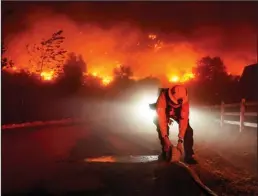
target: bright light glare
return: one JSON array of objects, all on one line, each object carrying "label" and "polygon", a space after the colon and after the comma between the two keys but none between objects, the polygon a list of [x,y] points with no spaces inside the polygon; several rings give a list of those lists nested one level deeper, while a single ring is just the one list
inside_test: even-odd
[{"label": "bright light glare", "polygon": [[[198,125],[202,125],[205,121],[205,124],[207,122],[209,122],[209,116],[196,108],[192,107],[190,109],[190,114],[189,118],[191,123]],[[205,120],[204,122],[203,120],[204,118]]]},{"label": "bright light glare", "polygon": [[152,96],[148,97],[145,97],[138,103],[136,107],[137,107],[137,116],[138,114],[140,118],[147,120],[152,122],[152,121],[156,114],[156,111],[152,110],[149,108],[149,104],[156,102],[157,98],[158,97]]},{"label": "bright light glare", "polygon": [[148,104],[141,104],[143,105],[139,105],[138,108],[139,115],[143,118],[147,120],[151,120],[153,119],[155,115],[155,111],[154,111],[150,109]]}]

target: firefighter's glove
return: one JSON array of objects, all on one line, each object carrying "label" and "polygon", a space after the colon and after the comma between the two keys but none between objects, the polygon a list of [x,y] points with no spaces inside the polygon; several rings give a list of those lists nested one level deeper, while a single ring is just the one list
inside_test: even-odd
[{"label": "firefighter's glove", "polygon": [[167,135],[162,138],[164,143],[164,151],[167,152],[169,151],[172,145],[170,141],[168,136]]},{"label": "firefighter's glove", "polygon": [[177,147],[178,151],[181,153],[181,157],[182,156],[184,152],[183,149],[184,151],[183,146],[183,140],[181,139],[179,139],[176,147]]},{"label": "firefighter's glove", "polygon": [[179,140],[177,144],[177,146],[174,146],[172,147],[171,162],[179,162],[181,158],[183,155],[183,141],[181,140]]}]

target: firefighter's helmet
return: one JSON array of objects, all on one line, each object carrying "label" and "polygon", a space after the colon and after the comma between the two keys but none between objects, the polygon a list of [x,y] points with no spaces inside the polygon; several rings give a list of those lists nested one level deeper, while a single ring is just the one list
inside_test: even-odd
[{"label": "firefighter's helmet", "polygon": [[177,85],[170,88],[169,89],[169,97],[171,100],[172,101],[176,104],[180,104],[184,103],[188,101],[188,93],[186,87],[185,87],[182,85]]}]

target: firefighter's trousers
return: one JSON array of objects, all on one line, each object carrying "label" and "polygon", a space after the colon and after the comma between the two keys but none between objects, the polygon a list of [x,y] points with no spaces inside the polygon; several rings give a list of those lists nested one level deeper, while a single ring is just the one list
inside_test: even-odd
[{"label": "firefighter's trousers", "polygon": [[[193,130],[190,125],[188,121],[188,125],[185,133],[184,140],[183,146],[184,145],[185,158],[189,157],[193,157],[191,156],[194,155],[193,146],[194,141],[193,138]],[[164,150],[164,142],[162,138],[160,130],[157,119],[154,119],[154,124],[156,125],[159,138],[162,149],[162,153]],[[167,134],[169,137],[169,127],[167,124]]]}]

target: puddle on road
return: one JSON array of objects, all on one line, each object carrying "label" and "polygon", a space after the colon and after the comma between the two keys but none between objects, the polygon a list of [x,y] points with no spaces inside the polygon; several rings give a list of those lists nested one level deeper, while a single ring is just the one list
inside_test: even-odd
[{"label": "puddle on road", "polygon": [[158,160],[158,155],[144,155],[134,156],[130,155],[132,156],[105,156],[92,158],[88,158],[84,159],[85,162],[89,162],[104,163],[140,163],[153,162]]}]

